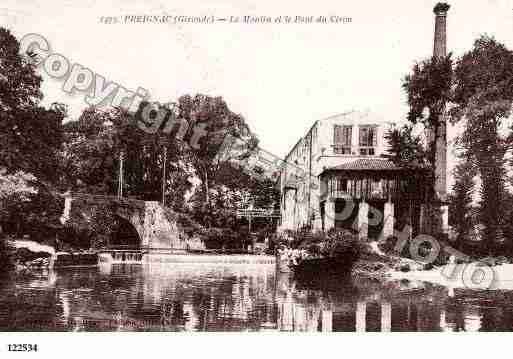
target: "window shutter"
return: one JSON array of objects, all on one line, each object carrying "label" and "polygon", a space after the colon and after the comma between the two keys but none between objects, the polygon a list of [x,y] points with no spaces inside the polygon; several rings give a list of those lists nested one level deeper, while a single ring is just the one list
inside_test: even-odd
[{"label": "window shutter", "polygon": [[359,145],[362,146],[366,146],[367,138],[367,128],[363,128],[365,127],[361,128],[360,127],[359,134]]},{"label": "window shutter", "polygon": [[341,135],[340,131],[342,126],[336,125],[334,127],[334,144],[340,144],[341,140]]},{"label": "window shutter", "polygon": [[344,126],[343,129],[343,146],[351,146],[352,128],[351,126]]}]

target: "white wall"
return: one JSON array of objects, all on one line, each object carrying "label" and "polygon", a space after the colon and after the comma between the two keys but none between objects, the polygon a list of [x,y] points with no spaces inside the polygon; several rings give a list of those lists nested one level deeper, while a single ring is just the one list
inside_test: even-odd
[{"label": "white wall", "polygon": [[[321,194],[320,185],[318,178],[325,168],[332,167],[357,160],[361,158],[378,158],[386,152],[387,145],[383,137],[392,124],[371,112],[354,112],[336,115],[316,122],[309,131],[296,145],[294,149],[285,159],[288,165],[286,171],[282,173],[281,183],[282,195],[282,225],[280,229],[297,229],[304,225],[308,224],[308,210],[319,210],[319,198]],[[361,156],[358,151],[359,137],[359,127],[365,125],[377,125],[377,145],[374,156]],[[357,154],[346,155],[334,154],[334,125],[352,125],[352,152]],[[283,192],[286,181],[294,178],[292,174],[295,170],[296,174],[301,168],[306,176],[303,185],[303,194],[301,184],[297,188],[297,195],[288,194],[284,199]],[[309,148],[310,132],[317,133],[317,139],[313,139],[312,153],[310,158]],[[316,188],[310,188],[310,207],[308,203],[308,178]],[[311,160],[311,175],[309,175],[310,167]]]}]

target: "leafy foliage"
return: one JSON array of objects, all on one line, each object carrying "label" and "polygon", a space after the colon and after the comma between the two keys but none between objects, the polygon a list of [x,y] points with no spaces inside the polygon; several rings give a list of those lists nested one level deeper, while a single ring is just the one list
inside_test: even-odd
[{"label": "leafy foliage", "polygon": [[443,126],[442,117],[447,103],[451,97],[452,71],[452,61],[450,53],[448,56],[440,58],[434,57],[423,61],[414,65],[412,73],[406,76],[403,83],[403,87],[407,94],[409,108],[408,119],[412,124],[421,123],[430,131],[431,135],[428,139],[427,160],[430,167],[428,194],[428,201],[433,201],[435,198],[435,171],[436,145],[443,130],[440,128]]},{"label": "leafy foliage", "polygon": [[327,232],[320,231],[312,233],[304,231],[286,231],[284,235],[276,239],[278,242],[275,247],[281,247],[290,248],[296,250],[306,250],[309,257],[337,257],[342,256],[352,261],[356,261],[363,250],[363,244],[358,238],[357,234],[351,231],[345,230],[340,231],[333,229]]},{"label": "leafy foliage", "polygon": [[421,122],[427,127],[438,127],[439,123],[439,115],[443,113],[446,104],[451,98],[452,70],[452,65],[451,54],[443,58],[432,57],[414,65],[412,73],[406,76],[404,80],[403,87],[407,94],[409,108],[408,119],[411,123]]},{"label": "leafy foliage", "polygon": [[0,174],[0,214],[4,228],[7,232],[19,235],[24,234],[30,234],[33,239],[39,239],[52,234],[59,223],[58,220],[62,212],[63,200],[51,193],[45,185],[36,179],[33,175],[20,171],[9,175],[5,169]]},{"label": "leafy foliage", "polygon": [[19,170],[35,175],[39,180],[52,181],[56,180],[57,166],[56,154],[62,142],[61,129],[61,124],[66,114],[66,109],[63,105],[55,104],[47,110],[39,105],[42,95],[40,91],[41,78],[35,73],[35,69],[28,58],[19,54],[19,43],[8,30],[0,27],[0,167],[5,168],[10,172],[15,172]]},{"label": "leafy foliage", "polygon": [[115,204],[106,201],[105,203],[100,203],[92,206],[76,203],[73,209],[71,217],[66,223],[64,230],[64,234],[60,240],[59,246],[63,249],[74,248],[88,249],[91,248],[103,248],[107,246],[112,235],[118,228],[119,225],[117,217],[115,215]]},{"label": "leafy foliage", "polygon": [[41,77],[35,74],[35,69],[29,57],[24,57],[20,55],[20,45],[16,38],[11,34],[9,30],[0,27],[0,84],[0,109],[2,113],[11,113],[19,110],[35,108],[42,96],[40,89]]},{"label": "leafy foliage", "polygon": [[458,140],[458,144],[464,151],[469,162],[475,165],[483,183],[480,190],[481,200],[480,205],[481,221],[485,227],[485,245],[489,251],[493,251],[495,246],[503,240],[502,228],[507,218],[504,218],[503,195],[505,191],[505,155],[511,144],[511,137],[500,135],[500,128],[505,119],[509,117],[513,100],[513,53],[502,44],[490,37],[482,36],[475,42],[472,50],[464,54],[455,68],[454,107],[451,111],[452,122],[458,122],[464,120],[465,127],[463,133]]},{"label": "leafy foliage", "polygon": [[20,202],[24,202],[29,200],[30,196],[37,193],[37,189],[32,185],[37,179],[32,175],[19,171],[13,174],[7,174],[7,172],[4,168],[0,173],[0,213],[5,217],[8,208]]},{"label": "leafy foliage", "polygon": [[[0,170],[0,208],[3,223],[18,235],[30,233],[38,237],[49,235],[49,228],[57,229],[59,216],[62,212],[62,201],[56,194],[67,190],[97,194],[112,195],[116,193],[119,174],[120,157],[124,157],[124,196],[146,200],[162,200],[163,168],[166,167],[165,188],[166,205],[190,218],[191,228],[209,227],[231,232],[227,236],[242,241],[242,234],[237,231],[244,227],[245,220],[235,217],[235,210],[249,198],[258,207],[272,207],[277,205],[279,197],[272,181],[249,175],[230,165],[227,158],[218,157],[220,146],[228,135],[241,139],[242,146],[232,154],[239,161],[251,156],[258,143],[256,136],[251,132],[243,117],[232,112],[222,98],[203,95],[186,95],[179,98],[173,111],[178,119],[186,121],[185,131],[178,126],[171,126],[171,112],[167,110],[165,121],[151,134],[140,129],[142,109],[146,104],[142,103],[137,113],[133,114],[117,108],[104,110],[92,107],[85,109],[79,118],[62,124],[68,113],[65,105],[55,104],[48,108],[40,106],[42,95],[40,89],[41,79],[36,73],[29,54],[25,57],[19,54],[20,45],[7,29],[0,28]],[[94,215],[95,223],[72,223],[66,230],[75,233],[79,246],[101,246],[111,229],[106,222],[112,219],[108,208]],[[267,224],[256,224],[254,230],[265,231]],[[206,238],[222,238],[204,233]]]},{"label": "leafy foliage", "polygon": [[474,179],[476,172],[472,164],[464,160],[457,165],[454,172],[455,182],[453,186],[453,193],[450,197],[449,214],[450,223],[455,229],[457,233],[457,247],[461,247],[461,244],[467,239],[473,224],[472,221],[471,207],[474,191],[475,184]]},{"label": "leafy foliage", "polygon": [[410,124],[397,128],[393,128],[384,135],[389,147],[388,150],[391,155],[391,160],[397,165],[403,167],[415,167],[427,165],[426,152],[422,143],[422,139],[420,137],[413,135],[413,126]]}]

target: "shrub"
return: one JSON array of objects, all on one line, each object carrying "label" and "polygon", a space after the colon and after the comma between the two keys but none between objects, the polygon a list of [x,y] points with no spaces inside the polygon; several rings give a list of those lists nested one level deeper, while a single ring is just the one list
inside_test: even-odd
[{"label": "shrub", "polygon": [[273,246],[280,248],[285,248],[302,251],[308,254],[308,258],[329,257],[343,258],[346,262],[353,262],[357,260],[364,249],[364,245],[358,238],[357,233],[346,230],[338,231],[332,230],[326,233],[324,232],[317,232],[297,231],[299,232],[288,231],[273,239]]},{"label": "shrub", "polygon": [[383,252],[386,254],[394,254],[394,248],[397,242],[397,237],[393,236],[388,236],[385,240],[378,243],[378,248]]},{"label": "shrub", "polygon": [[184,233],[190,237],[203,235],[205,231],[205,228],[190,217],[189,215],[181,213],[177,213],[177,222],[180,226],[184,232]]},{"label": "shrub", "polygon": [[243,248],[252,241],[251,240],[246,232],[237,232],[231,229],[227,228],[217,228],[211,227],[203,230],[202,239],[207,249],[239,250]]},{"label": "shrub", "polygon": [[343,257],[351,261],[356,261],[359,257],[363,250],[363,243],[360,242],[356,233],[349,231],[330,231],[327,235],[327,239],[321,248],[321,255],[328,257]]}]

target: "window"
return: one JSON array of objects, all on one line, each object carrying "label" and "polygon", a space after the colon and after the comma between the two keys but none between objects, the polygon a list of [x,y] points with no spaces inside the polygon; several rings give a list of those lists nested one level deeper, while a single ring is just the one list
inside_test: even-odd
[{"label": "window", "polygon": [[351,154],[352,132],[352,126],[348,126],[334,125],[334,153],[339,154]]},{"label": "window", "polygon": [[375,148],[377,145],[377,126],[361,126],[359,129],[359,149],[360,155],[375,155]]},{"label": "window", "polygon": [[374,148],[370,147],[371,148],[362,148],[361,146],[360,151],[360,155],[365,156],[371,156],[375,154],[375,152]]}]

